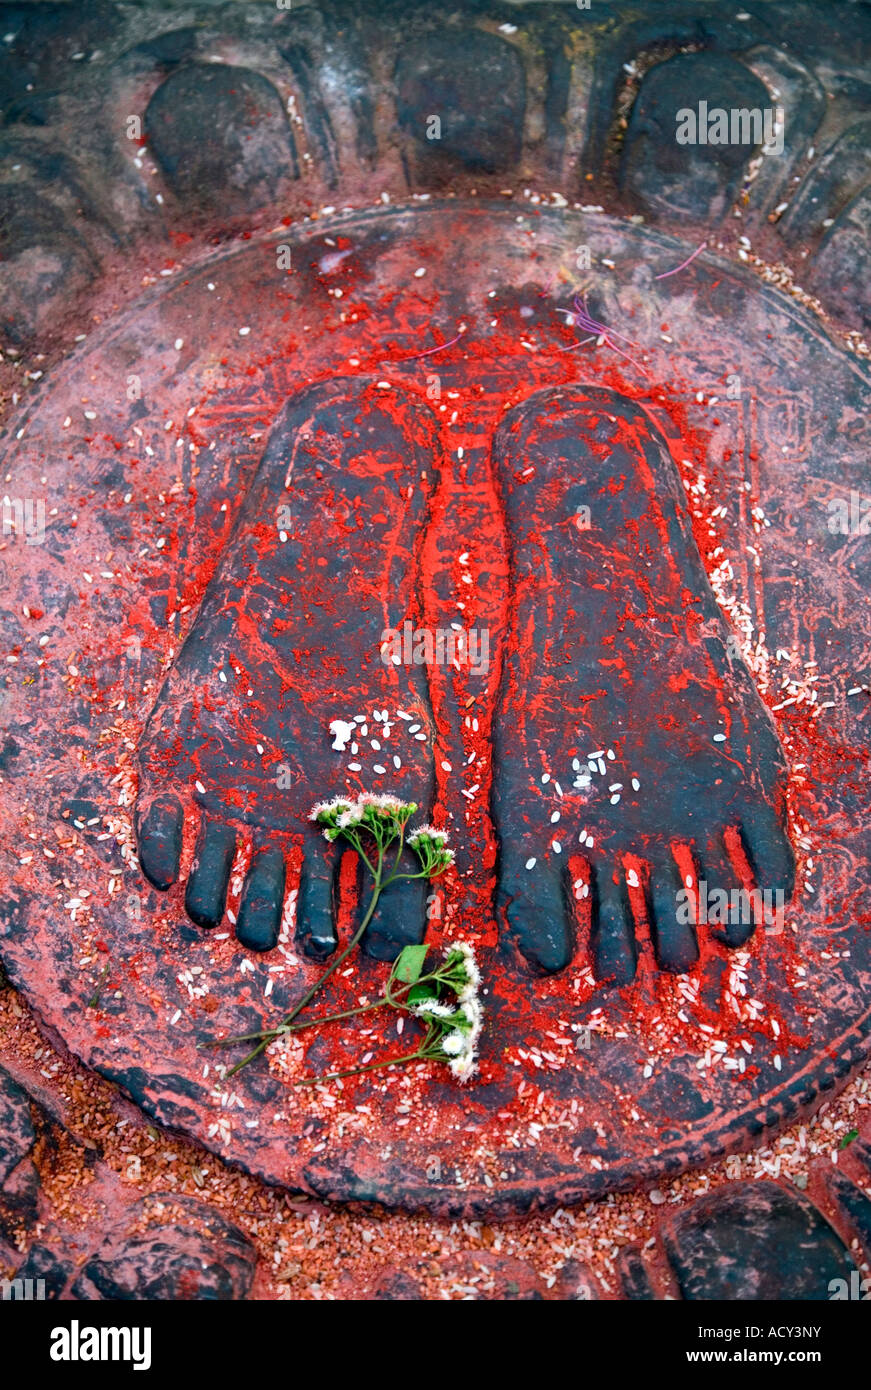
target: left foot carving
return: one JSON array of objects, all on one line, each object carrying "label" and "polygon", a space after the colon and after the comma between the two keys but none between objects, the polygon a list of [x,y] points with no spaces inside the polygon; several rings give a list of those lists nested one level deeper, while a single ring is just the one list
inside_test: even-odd
[{"label": "left foot carving", "polygon": [[[185,907],[193,922],[209,929],[224,919],[235,856],[247,841],[251,853],[238,906],[236,936],[250,950],[268,950],[276,945],[289,881],[290,836],[305,835],[297,905],[297,942],[306,954],[323,958],[337,949],[338,853],[312,834],[305,820],[313,803],[337,794],[392,791],[430,811],[433,793],[432,722],[426,678],[421,666],[397,667],[381,660],[382,632],[417,614],[418,556],[440,459],[435,419],[427,408],[401,390],[386,392],[365,379],[336,380],[304,390],[290,401],[276,425],[191,631],[159,696],[138,748],[141,774],[136,816],[140,862],[153,885],[165,890],[184,872],[182,837],[185,808],[196,810],[197,841],[186,880]],[[365,938],[370,953],[391,960],[406,943],[423,938],[426,888],[419,880],[389,895]]]},{"label": "left foot carving", "polygon": [[[663,440],[641,408],[609,389],[570,386],[540,391],[505,417],[494,442],[494,465],[503,497],[509,541],[512,599],[504,669],[494,727],[493,815],[500,841],[500,904],[513,939],[531,965],[552,973],[571,963],[577,936],[569,858],[586,860],[592,964],[597,981],[623,985],[636,974],[638,930],[649,929],[659,968],[676,973],[691,969],[699,955],[695,925],[677,910],[679,891],[698,877],[715,886],[792,892],[795,862],[785,829],[785,760],[772,722],[744,665],[728,653],[728,630],[707,579],[690,527],[681,483]],[[741,946],[753,930],[752,924],[724,927],[722,941]]]}]

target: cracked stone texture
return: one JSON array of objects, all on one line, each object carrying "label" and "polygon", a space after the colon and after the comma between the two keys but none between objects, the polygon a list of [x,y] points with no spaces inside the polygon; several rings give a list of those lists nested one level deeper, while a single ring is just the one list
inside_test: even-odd
[{"label": "cracked stone texture", "polygon": [[29,1096],[4,1071],[0,1071],[0,1184],[5,1184],[12,1172],[29,1154],[35,1142],[35,1134],[31,1117]]},{"label": "cracked stone texture", "polygon": [[[357,5],[312,6],[280,17],[260,7],[162,9],[21,4],[0,6],[0,30],[14,35],[0,99],[0,288],[3,326],[11,342],[58,353],[109,284],[116,302],[136,293],[142,245],[171,260],[188,244],[193,218],[210,217],[213,237],[233,232],[247,212],[251,227],[331,202],[375,200],[384,191],[398,201],[411,189],[517,186],[546,169],[549,186],[574,199],[662,220],[662,183],[646,181],[637,150],[668,172],[668,128],[657,123],[659,69],[670,63],[712,65],[743,92],[759,81],[796,95],[782,162],[767,159],[743,196],[740,228],[769,261],[784,260],[846,327],[860,327],[868,317],[867,132],[862,120],[871,85],[856,60],[867,12],[850,4],[829,6],[823,34],[815,5],[774,5],[740,23],[732,5],[647,5],[637,10],[601,4],[593,18],[564,4],[513,8],[518,34],[497,38],[487,4],[472,14],[403,5],[401,28],[389,3],[361,15]],[[723,232],[737,172],[727,161],[703,161],[679,226],[689,249],[706,233]],[[481,55],[482,84],[504,80],[505,133],[497,149],[493,127],[482,121],[476,82],[453,95],[450,52],[460,72],[470,51]],[[196,114],[211,78],[201,65],[212,53],[236,67],[246,99],[224,90],[226,125],[211,133]],[[438,153],[415,124],[432,94],[457,103]],[[153,158],[127,137],[127,116],[150,112],[166,116],[154,125]],[[12,1167],[10,1192],[32,1212],[36,1191],[26,1152]],[[246,119],[253,111],[264,119],[253,144],[278,164],[245,166]],[[1,764],[12,773],[27,741],[19,727],[6,737]],[[150,1070],[131,1068],[122,1079],[145,1104]],[[863,1199],[841,1192],[858,1229],[864,1230]],[[70,589],[51,577],[62,613],[75,600]],[[856,1060],[849,1055],[822,1082],[831,1088]],[[394,73],[395,104],[385,99],[379,84],[383,73]],[[190,1082],[166,1072],[170,1092],[190,1093]],[[173,1100],[164,1115],[190,1121],[191,1111]],[[642,78],[628,80],[623,65],[641,59]],[[795,406],[783,401],[783,423],[795,430]],[[86,792],[99,811],[100,781],[92,778]],[[628,113],[626,138],[619,136],[618,112]],[[814,1100],[814,1085],[803,1081],[805,1102]],[[208,171],[204,188],[188,170]],[[635,1267],[633,1289],[645,1284]]]},{"label": "cracked stone texture", "polygon": [[[438,536],[476,536],[477,615],[497,651],[508,620],[498,498],[485,445],[524,366],[524,394],[574,378],[573,338],[539,287],[573,275],[565,250],[592,238],[622,272],[596,286],[589,303],[603,321],[628,325],[647,355],[649,379],[633,380],[683,465],[689,450],[710,482],[697,519],[733,565],[735,612],[764,613],[769,653],[819,642],[824,680],[846,692],[864,652],[862,540],[829,530],[828,499],[863,487],[865,374],[793,303],[717,258],[699,257],[679,277],[654,278],[680,261],[681,244],[607,215],[538,209],[518,241],[515,210],[430,203],[416,210],[347,215],[322,228],[282,230],[280,245],[293,245],[294,274],[277,267],[275,233],[190,271],[91,337],[61,375],[44,386],[4,459],[22,494],[66,495],[68,457],[55,455],[58,437],[76,463],[78,520],[49,525],[45,543],[8,556],[37,565],[44,612],[21,632],[22,651],[39,654],[38,634],[50,636],[52,659],[41,671],[39,723],[24,685],[9,693],[11,790],[51,770],[54,800],[33,808],[36,835],[69,835],[77,885],[91,884],[86,921],[78,922],[65,859],[11,855],[2,952],[11,976],[70,1045],[157,1117],[274,1180],[332,1197],[502,1215],[658,1177],[737,1146],[791,1120],[846,1080],[868,1055],[867,938],[858,904],[868,869],[861,778],[843,780],[835,768],[862,767],[862,701],[846,697],[821,727],[813,717],[779,712],[790,763],[803,767],[792,790],[825,850],[815,852],[820,893],[798,900],[783,934],[756,934],[741,962],[744,983],[729,982],[732,956],[709,939],[700,973],[700,1018],[724,1029],[727,1053],[750,1056],[746,1075],[704,1063],[710,1036],[679,1017],[687,1008],[676,977],[658,977],[648,951],[630,991],[595,985],[582,949],[570,970],[532,987],[541,1036],[587,1022],[603,1005],[616,1034],[596,1040],[595,1065],[581,1048],[535,1062],[510,1050],[529,1047],[529,975],[491,914],[492,832],[483,803],[471,814],[454,777],[439,777],[439,796],[455,824],[465,824],[457,884],[445,901],[458,920],[475,922],[498,1024],[485,1036],[483,1081],[469,1102],[433,1076],[440,1124],[384,1154],[383,1134],[394,1130],[404,1089],[361,1086],[373,1111],[370,1133],[339,1145],[341,1122],[309,1100],[308,1123],[289,1130],[282,1101],[291,1097],[281,1066],[243,1071],[231,1088],[260,1116],[256,1132],[217,1099],[197,1045],[220,1032],[247,1032],[271,1022],[319,968],[292,949],[289,924],[279,951],[241,961],[229,933],[205,934],[184,914],[184,883],[158,895],[122,851],[126,813],[111,838],[126,755],[111,713],[123,698],[128,736],[140,730],[158,677],[187,626],[175,594],[199,594],[256,466],[271,421],[300,381],[338,374],[355,354],[362,374],[406,391],[424,383],[433,359],[414,359],[424,341],[448,342],[458,321],[473,325],[467,342],[439,356],[442,391],[474,389],[474,417],[445,453],[453,462],[437,499]],[[468,758],[460,686],[433,684],[440,747]],[[535,1121],[519,1084],[536,1080],[555,1126],[546,1145],[514,1147],[517,1126]],[[180,497],[196,476],[195,493],[171,522],[154,515],[138,483],[141,457],[148,458],[149,496]],[[715,502],[740,515],[746,483],[770,527],[718,528]],[[427,563],[441,611],[453,602],[452,551],[441,545]],[[605,348],[590,360],[594,379],[625,392],[630,369]],[[487,746],[499,664],[493,659],[478,738]],[[89,556],[113,552],[113,570],[72,585]],[[395,298],[422,261],[427,269],[425,298]],[[332,1042],[320,1037],[310,1045],[311,1068],[330,1067]],[[112,973],[97,1010],[87,1008],[106,957]],[[26,566],[10,621],[34,600]],[[166,421],[189,419],[181,450],[167,440]],[[351,989],[374,988],[376,966],[362,961]],[[322,325],[324,333],[299,333],[287,354],[287,323]],[[567,1131],[555,1123],[573,1100],[586,1110]],[[818,727],[839,751],[832,769],[819,752]],[[761,383],[759,361],[775,341],[782,352]],[[752,1055],[728,1031],[737,1008]],[[692,390],[701,379],[721,400],[712,408]],[[434,1154],[447,1178],[432,1185],[424,1177]],[[124,387],[133,364],[142,394],[131,401]],[[76,753],[100,739],[86,774]],[[662,323],[681,325],[670,343],[659,336]],[[730,401],[727,378],[749,383]],[[155,522],[171,546],[155,547]],[[778,706],[779,675],[767,695]],[[651,1050],[660,1060],[640,1076]],[[83,944],[101,942],[92,962]]]},{"label": "cracked stone texture", "polygon": [[828,1297],[832,1280],[849,1278],[856,1268],[843,1242],[809,1202],[768,1183],[737,1184],[727,1192],[700,1199],[666,1225],[664,1236],[667,1254],[684,1298],[695,1300],[766,1300],[773,1299],[822,1301]]},{"label": "cracked stone texture", "polygon": [[0,1236],[10,1237],[15,1230],[32,1222],[36,1216],[38,1204],[39,1178],[31,1157],[37,1135],[32,1120],[30,1096],[0,1067]]},{"label": "cracked stone texture", "polygon": [[[370,8],[341,0],[278,12],[259,5],[160,7],[88,4],[75,19],[69,4],[4,4],[0,10],[11,61],[0,96],[0,222],[3,323],[19,344],[49,337],[106,274],[118,285],[135,245],[178,247],[204,217],[217,235],[335,201],[401,198],[413,187],[491,190],[545,180],[542,190],[659,219],[677,215],[687,235],[728,229],[735,197],[754,249],[772,262],[784,260],[852,327],[867,317],[868,250],[862,196],[869,183],[866,105],[871,82],[860,56],[871,20],[865,7],[847,3],[828,5],[823,39],[815,5],[768,4],[741,23],[730,4],[649,3],[642,7],[601,3],[583,14],[569,3],[513,6],[511,33],[497,5],[442,9],[390,0]],[[676,163],[673,93],[727,106],[783,105],[786,125],[785,152],[761,159],[751,147],[695,147]],[[432,138],[431,117],[441,120],[440,139]]]},{"label": "cracked stone texture", "polygon": [[128,1213],[129,1227],[124,1231],[112,1231],[99,1249],[85,1265],[71,1292],[78,1299],[147,1300],[206,1300],[226,1301],[244,1299],[250,1291],[256,1260],[254,1249],[241,1231],[201,1203],[169,1193],[157,1193],[133,1206]]}]

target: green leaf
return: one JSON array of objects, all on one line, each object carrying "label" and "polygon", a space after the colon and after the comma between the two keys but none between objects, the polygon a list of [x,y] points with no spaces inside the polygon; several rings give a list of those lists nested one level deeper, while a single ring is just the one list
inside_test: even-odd
[{"label": "green leaf", "polygon": [[405,1002],[409,1005],[413,1006],[429,1000],[435,999],[438,994],[438,988],[436,984],[428,982],[423,984],[415,984],[408,992]]},{"label": "green leaf", "polygon": [[858,1129],[852,1129],[841,1139],[838,1149],[843,1150],[849,1146],[858,1136]]},{"label": "green leaf", "polygon": [[414,944],[405,947],[395,961],[391,974],[395,978],[406,984],[414,984],[418,979],[422,971],[425,958],[428,952],[428,946],[424,944]]}]

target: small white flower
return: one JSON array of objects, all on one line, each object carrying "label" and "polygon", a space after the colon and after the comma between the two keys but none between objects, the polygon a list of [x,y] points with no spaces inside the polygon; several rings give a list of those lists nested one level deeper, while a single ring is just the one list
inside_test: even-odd
[{"label": "small white flower", "polygon": [[386,812],[394,812],[403,809],[407,804],[393,794],[384,794],[362,793],[358,799],[358,803],[361,807],[370,806]]},{"label": "small white flower", "polygon": [[424,1001],[412,1007],[412,1011],[419,1016],[424,1017],[428,1015],[437,1018],[451,1018],[455,1016],[456,1012],[455,1007],[434,1001]]},{"label": "small white flower", "polygon": [[309,815],[309,819],[316,822],[325,814],[331,815],[334,813],[340,814],[350,809],[353,804],[344,798],[336,797],[329,801],[316,803]]},{"label": "small white flower", "polygon": [[476,1036],[480,1031],[482,1020],[482,1011],[480,1003],[475,996],[464,1000],[461,1004],[460,1011],[466,1018],[472,1026],[472,1031]]},{"label": "small white flower", "polygon": [[467,983],[460,992],[459,999],[463,1001],[474,998],[481,981],[480,972],[473,947],[467,942],[454,942],[451,947],[454,951],[458,951],[462,956],[467,979]]},{"label": "small white flower", "polygon": [[454,1057],[459,1056],[468,1050],[467,1045],[466,1037],[461,1031],[454,1031],[443,1038],[441,1042],[442,1051],[449,1056]]},{"label": "small white flower", "polygon": [[469,1052],[464,1053],[452,1059],[449,1065],[453,1075],[462,1084],[471,1078],[477,1070],[477,1064],[473,1053]]},{"label": "small white flower", "polygon": [[441,847],[445,845],[447,840],[447,832],[439,829],[429,824],[424,824],[416,829],[408,839],[408,844],[414,847],[419,840],[425,838],[431,840],[436,846]]}]

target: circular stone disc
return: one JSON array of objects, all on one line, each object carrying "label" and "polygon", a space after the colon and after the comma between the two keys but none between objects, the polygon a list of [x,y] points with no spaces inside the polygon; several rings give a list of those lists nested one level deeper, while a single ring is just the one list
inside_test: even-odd
[{"label": "circular stone disc", "polygon": [[[706,254],[664,279],[687,255],[673,240],[606,216],[420,202],[410,208],[348,214],[267,236],[172,277],[94,335],[47,381],[11,433],[2,468],[9,498],[21,500],[25,535],[5,536],[0,561],[12,644],[4,702],[2,958],[14,983],[78,1056],[118,1083],[152,1116],[269,1180],[322,1195],[449,1212],[509,1214],[652,1180],[744,1145],[841,1083],[869,1052],[867,787],[869,538],[830,524],[841,499],[859,509],[868,450],[868,378],[796,304]],[[420,579],[444,620],[490,632],[490,668],[472,703],[465,682],[434,668],[436,807],[458,848],[457,867],[431,901],[430,940],[474,940],[482,964],[487,1012],[478,1077],[461,1089],[442,1065],[424,1064],[314,1089],[293,1087],[293,1079],[404,1049],[394,1021],[378,1015],[283,1046],[228,1080],[217,1065],[238,1055],[200,1050],[203,1041],[274,1024],[319,972],[295,939],[293,872],[279,947],[257,956],[240,948],[228,920],[209,934],[185,916],[183,881],[161,894],[144,879],[136,859],[133,823],[139,734],[197,612],[276,419],[294,393],[317,382],[361,376],[386,394],[407,391],[438,418],[445,452]],[[743,949],[729,951],[703,930],[700,963],[685,976],[659,971],[649,941],[640,940],[637,977],[622,990],[596,982],[582,920],[573,963],[552,975],[537,974],[514,949],[494,907],[498,860],[490,807],[490,748],[513,580],[489,442],[506,409],[563,382],[609,387],[640,403],[668,442],[700,553],[741,655],[776,723],[785,753],[798,887],[780,930],[758,930]],[[323,1007],[347,1007],[378,992],[387,967],[357,952]],[[585,343],[565,312],[578,288],[614,337]],[[662,829],[670,767],[644,770],[652,829]],[[324,703],[324,750],[348,703],[339,687]],[[298,861],[313,835],[299,819],[288,829]],[[300,814],[325,790],[315,783],[303,789]],[[186,799],[185,863],[196,814]]]}]

